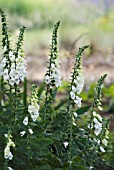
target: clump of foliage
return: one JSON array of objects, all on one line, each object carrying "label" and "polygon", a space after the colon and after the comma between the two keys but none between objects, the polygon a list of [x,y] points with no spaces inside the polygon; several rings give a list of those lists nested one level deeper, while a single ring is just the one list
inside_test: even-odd
[{"label": "clump of foliage", "polygon": [[[63,111],[60,107],[55,106],[56,96],[58,89],[62,84],[58,46],[57,35],[60,22],[55,24],[52,36],[52,43],[50,49],[50,58],[48,63],[48,67],[43,84],[38,89],[37,85],[32,85],[32,90],[28,102],[27,97],[26,65],[26,63],[23,48],[25,26],[20,29],[19,36],[14,48],[12,48],[8,30],[8,26],[4,12],[0,10],[2,22],[2,55],[3,57],[1,65],[0,92],[0,117],[1,115],[0,128],[0,169],[5,170],[26,170],[30,169],[35,170],[55,170],[76,170],[100,169],[106,166],[106,162],[101,156],[106,154],[109,136],[109,119],[105,119],[100,116],[97,109],[102,109],[101,104],[101,90],[103,82],[106,77],[106,74],[100,78],[97,84],[95,91],[94,100],[92,106],[81,107],[81,103],[82,99],[79,94],[83,91],[84,81],[82,63],[82,54],[89,46],[84,46],[77,52],[70,82],[67,90],[65,103],[66,107]],[[88,118],[88,126],[84,129],[80,128],[77,122],[80,121],[81,115],[90,110],[90,118]]]}]

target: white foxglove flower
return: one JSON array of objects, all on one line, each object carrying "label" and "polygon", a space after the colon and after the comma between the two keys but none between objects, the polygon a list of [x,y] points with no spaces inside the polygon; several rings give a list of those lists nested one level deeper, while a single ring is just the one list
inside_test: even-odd
[{"label": "white foxglove flower", "polygon": [[28,129],[29,133],[32,135],[33,134],[33,130],[32,129]]},{"label": "white foxglove flower", "polygon": [[[58,58],[53,58],[51,61],[49,70],[45,76],[45,80],[44,80],[46,84],[49,84],[50,86],[50,88],[57,87],[61,86],[62,82],[61,77],[60,66],[60,62]],[[47,75],[48,74],[50,75]]]},{"label": "white foxglove flower", "polygon": [[7,145],[10,146],[15,147],[15,143],[10,139],[12,138],[9,138],[9,141]]},{"label": "white foxglove flower", "polygon": [[45,77],[45,83],[48,84],[50,83],[50,78],[47,74]]},{"label": "white foxglove flower", "polygon": [[80,94],[81,93],[84,86],[84,78],[82,74],[83,73],[79,73],[78,77],[76,79],[77,83],[76,86],[76,90],[77,94]]},{"label": "white foxglove flower", "polygon": [[53,62],[51,65],[51,68],[55,69],[55,64]]},{"label": "white foxglove flower", "polygon": [[63,143],[65,148],[67,148],[68,144],[69,146],[68,142],[65,142]]},{"label": "white foxglove flower", "polygon": [[104,138],[109,139],[109,136],[107,135],[104,136],[106,137]]},{"label": "white foxglove flower", "polygon": [[33,105],[29,105],[28,108],[28,112],[30,113],[31,117],[33,120],[34,121],[36,121],[39,116],[39,105],[37,104]]},{"label": "white foxglove flower", "polygon": [[100,129],[95,129],[94,132],[97,137],[100,133],[101,133],[102,129],[103,128],[98,128]]},{"label": "white foxglove flower", "polygon": [[97,118],[94,118],[93,121],[96,125],[97,124],[99,123]]},{"label": "white foxglove flower", "polygon": [[105,151],[105,150],[101,145],[100,147],[100,151],[104,153]]},{"label": "white foxglove flower", "polygon": [[9,57],[12,57],[13,53],[12,51],[9,51]]},{"label": "white foxglove flower", "polygon": [[25,135],[26,131],[21,131],[23,132],[20,132],[21,137],[23,137]]},{"label": "white foxglove flower", "polygon": [[96,116],[96,112],[94,110],[93,112],[93,116],[95,117]]},{"label": "white foxglove flower", "polygon": [[23,121],[24,126],[25,125],[28,125],[28,117],[25,117]]},{"label": "white foxglove flower", "polygon": [[10,150],[10,147],[15,147],[15,143],[13,142],[11,138],[12,138],[12,135],[10,134],[6,135],[5,133],[5,137],[6,136],[8,141],[6,146],[4,150],[4,158],[7,159],[12,160],[13,159],[13,155]]},{"label": "white foxglove flower", "polygon": [[7,159],[9,158],[10,147],[8,146],[6,146],[4,150],[4,158]]},{"label": "white foxglove flower", "polygon": [[8,80],[9,78],[8,69],[6,68],[3,73],[4,80]]},{"label": "white foxglove flower", "polygon": [[88,128],[91,129],[93,129],[93,124],[88,124]]},{"label": "white foxglove flower", "polygon": [[11,160],[13,159],[13,155],[10,151],[9,154],[8,159]]},{"label": "white foxglove flower", "polygon": [[3,49],[5,52],[7,49],[6,44]]},{"label": "white foxglove flower", "polygon": [[76,87],[74,86],[72,86],[72,91],[75,92],[76,92]]},{"label": "white foxglove flower", "polygon": [[39,116],[39,108],[40,108],[37,102],[38,102],[37,92],[37,88],[35,87],[33,87],[32,94],[30,100],[30,105],[28,107],[28,112],[29,112],[31,117],[33,121],[36,121]]},{"label": "white foxglove flower", "polygon": [[4,134],[5,137],[8,138],[8,134]]},{"label": "white foxglove flower", "polygon": [[13,170],[9,165],[8,170]]},{"label": "white foxglove flower", "polygon": [[102,140],[102,145],[103,143],[106,147],[108,143],[108,142],[105,138]]},{"label": "white foxglove flower", "polygon": [[95,138],[94,137],[94,141],[99,145],[100,144],[100,140]]},{"label": "white foxglove flower", "polygon": [[8,170],[14,170],[10,167],[8,167]]},{"label": "white foxglove flower", "polygon": [[98,108],[101,112],[103,110],[101,106],[98,106]]},{"label": "white foxglove flower", "polygon": [[81,107],[81,101],[83,99],[77,96],[76,97],[74,101],[77,105],[79,107]]},{"label": "white foxglove flower", "polygon": [[77,118],[78,114],[75,112],[73,113],[76,118]]},{"label": "white foxglove flower", "polygon": [[109,130],[106,130],[105,134],[108,135],[109,134]]},{"label": "white foxglove flower", "polygon": [[8,146],[7,145],[4,151],[4,158],[7,159],[12,160],[13,158],[13,156],[11,152],[10,151],[10,147]]},{"label": "white foxglove flower", "polygon": [[97,140],[98,146],[100,144],[100,140]]},{"label": "white foxglove flower", "polygon": [[7,58],[5,56],[2,60],[2,67],[5,67],[7,62]]},{"label": "white foxglove flower", "polygon": [[75,94],[72,90],[70,93],[71,99],[75,100],[73,99],[75,99]]},{"label": "white foxglove flower", "polygon": [[[26,78],[26,62],[22,55],[22,54],[17,56],[15,59],[15,56],[12,51],[9,51],[9,60],[5,57],[3,58],[2,63],[2,74],[1,74],[6,82],[8,80],[10,85],[19,84],[21,80],[23,83],[25,76]],[[9,61],[10,59],[10,63]]]},{"label": "white foxglove flower", "polygon": [[102,123],[102,117],[98,114],[96,114],[96,116]]}]

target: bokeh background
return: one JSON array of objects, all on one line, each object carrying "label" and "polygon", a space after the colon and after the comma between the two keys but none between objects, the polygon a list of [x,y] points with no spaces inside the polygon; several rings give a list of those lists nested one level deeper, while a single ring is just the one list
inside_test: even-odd
[{"label": "bokeh background", "polygon": [[49,50],[49,46],[51,42],[51,35],[53,28],[54,24],[59,20],[61,21],[61,25],[59,31],[59,39],[60,57],[62,61],[62,71],[64,80],[68,79],[71,67],[74,60],[75,54],[79,46],[87,44],[91,46],[84,55],[83,60],[85,76],[87,82],[95,81],[101,74],[108,73],[107,83],[109,84],[113,82],[114,78],[113,74],[114,70],[114,32],[114,0],[56,0],[58,1],[52,0],[0,0],[0,7],[4,10],[8,17],[9,29],[13,35],[12,39],[15,40],[18,34],[18,30],[22,25],[26,26],[25,41],[24,48],[28,63],[28,78],[33,81],[41,82],[46,71],[46,67],[45,66],[48,59]]}]

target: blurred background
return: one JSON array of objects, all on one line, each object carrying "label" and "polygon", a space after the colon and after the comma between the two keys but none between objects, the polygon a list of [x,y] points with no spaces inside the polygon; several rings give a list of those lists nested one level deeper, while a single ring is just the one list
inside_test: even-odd
[{"label": "blurred background", "polygon": [[26,26],[25,41],[24,48],[28,63],[28,78],[33,81],[41,82],[46,71],[46,67],[45,66],[48,59],[49,50],[49,46],[51,43],[51,36],[54,24],[60,19],[61,23],[59,30],[59,41],[60,57],[62,61],[62,71],[64,80],[68,79],[70,70],[75,57],[76,52],[79,46],[89,44],[90,48],[86,52],[83,57],[83,60],[85,76],[87,82],[95,81],[101,74],[108,73],[107,83],[109,84],[113,82],[114,78],[113,74],[114,68],[114,55],[113,57],[114,49],[114,0],[56,0],[58,1],[50,0],[0,0],[0,6],[4,11],[7,15],[8,19],[10,32],[13,33],[13,40],[17,38],[19,28],[23,25]]}]

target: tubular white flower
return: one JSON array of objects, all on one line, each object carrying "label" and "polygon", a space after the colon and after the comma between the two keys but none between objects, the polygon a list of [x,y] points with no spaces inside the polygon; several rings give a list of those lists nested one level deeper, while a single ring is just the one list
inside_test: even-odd
[{"label": "tubular white flower", "polygon": [[81,93],[84,86],[84,78],[82,73],[79,73],[79,77],[78,75],[76,79],[77,81],[76,88],[77,94],[80,94]]},{"label": "tubular white flower", "polygon": [[[13,155],[10,150],[10,147],[15,147],[15,143],[13,142],[11,138],[12,138],[11,134],[8,134],[7,137],[8,141],[6,146],[4,150],[4,158],[7,159],[12,160],[13,159]],[[6,137],[6,134],[5,135]]]},{"label": "tubular white flower", "polygon": [[102,123],[102,119],[104,119],[98,114],[96,114],[96,116]]},{"label": "tubular white flower", "polygon": [[4,157],[5,159],[9,159],[10,148],[11,147],[7,146],[6,147],[4,150]]},{"label": "tubular white flower", "polygon": [[100,147],[100,151],[104,153],[105,152],[106,152],[104,148],[101,146]]},{"label": "tubular white flower", "polygon": [[65,142],[63,143],[65,148],[67,148],[69,144],[67,143],[69,142]]},{"label": "tubular white flower", "polygon": [[7,159],[12,160],[13,159],[13,155],[10,151]]},{"label": "tubular white flower", "polygon": [[82,98],[81,98],[77,96],[76,95],[74,102],[75,103],[76,103],[78,107],[81,107],[81,102]]},{"label": "tubular white flower", "polygon": [[33,134],[33,130],[32,129],[28,129],[29,133],[32,135]]},{"label": "tubular white flower", "polygon": [[50,83],[50,78],[47,74],[45,77],[45,83],[48,84]]},{"label": "tubular white flower", "polygon": [[93,111],[93,116],[96,117],[96,113],[97,112]]},{"label": "tubular white flower", "polygon": [[28,107],[28,112],[29,112],[31,117],[33,121],[36,121],[39,116],[39,110],[40,108],[37,102],[38,102],[37,92],[37,88],[33,87],[33,89],[30,100],[30,105]]},{"label": "tubular white flower", "polygon": [[72,85],[72,92],[76,92],[76,87]]},{"label": "tubular white flower", "polygon": [[20,132],[21,137],[23,137],[25,135],[26,131],[21,131],[23,132]]},{"label": "tubular white flower", "polygon": [[100,128],[95,129],[94,132],[97,137],[100,133],[101,133],[102,129],[103,128],[98,127]]},{"label": "tubular white flower", "polygon": [[14,170],[10,167],[8,167],[8,170]]},{"label": "tubular white flower", "polygon": [[75,94],[72,90],[70,93],[71,99],[75,100],[73,99],[75,99]]},{"label": "tubular white flower", "polygon": [[102,140],[102,145],[103,143],[106,147],[108,143],[108,142],[105,138]]},{"label": "tubular white flower", "polygon": [[50,67],[50,71],[48,75],[48,72],[45,77],[45,80],[44,80],[46,84],[50,84],[50,88],[53,88],[54,86],[57,87],[61,86],[62,82],[61,77],[60,67],[60,63],[59,65],[60,61],[59,62],[58,58],[54,59],[53,59]]},{"label": "tubular white flower", "polygon": [[28,117],[25,117],[23,121],[24,126],[25,125],[28,125]]},{"label": "tubular white flower", "polygon": [[5,81],[9,80],[9,78],[8,69],[6,68],[2,74],[4,78]]},{"label": "tubular white flower", "polygon": [[15,56],[13,52],[11,51],[9,51],[9,60],[5,57],[3,58],[2,63],[2,74],[1,74],[6,82],[8,80],[10,85],[19,84],[21,80],[23,83],[25,76],[26,78],[26,62],[24,58],[22,53],[20,52],[18,52],[18,56]]},{"label": "tubular white flower", "polygon": [[73,113],[76,118],[77,118],[78,114],[75,112]]}]

